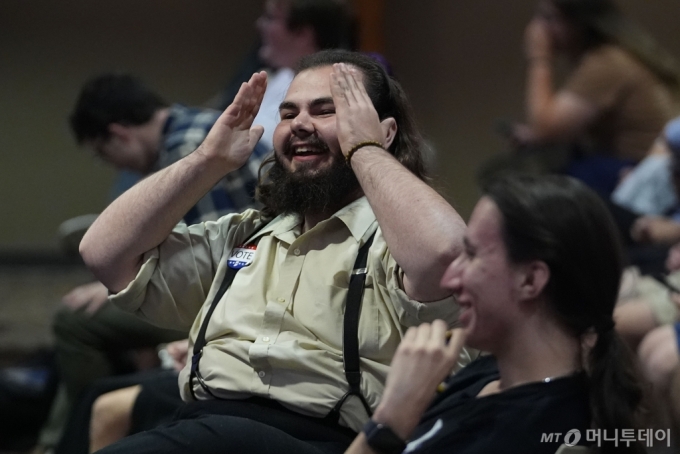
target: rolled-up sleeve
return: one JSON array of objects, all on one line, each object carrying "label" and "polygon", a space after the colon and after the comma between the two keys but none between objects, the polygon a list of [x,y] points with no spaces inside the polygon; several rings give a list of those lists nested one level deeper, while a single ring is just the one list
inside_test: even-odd
[{"label": "rolled-up sleeve", "polygon": [[245,240],[254,230],[260,219],[258,211],[248,210],[241,214],[227,215],[214,222],[208,222],[192,225],[178,224],[169,236],[158,247],[147,252],[143,258],[143,263],[135,279],[122,291],[109,297],[111,301],[126,311],[132,312],[154,324],[167,328],[186,330],[190,328],[210,292],[217,269],[225,254],[229,252],[236,242]]}]

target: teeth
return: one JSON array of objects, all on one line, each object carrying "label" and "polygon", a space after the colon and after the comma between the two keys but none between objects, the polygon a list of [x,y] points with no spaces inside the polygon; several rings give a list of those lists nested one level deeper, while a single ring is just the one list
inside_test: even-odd
[{"label": "teeth", "polygon": [[308,148],[300,147],[302,148],[297,148],[295,151],[296,154],[311,153],[319,153],[320,151],[316,149]]}]

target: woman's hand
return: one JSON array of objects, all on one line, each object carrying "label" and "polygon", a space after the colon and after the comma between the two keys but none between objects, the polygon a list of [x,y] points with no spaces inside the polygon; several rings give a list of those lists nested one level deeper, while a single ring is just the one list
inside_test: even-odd
[{"label": "woman's hand", "polygon": [[392,362],[383,397],[373,417],[374,421],[388,425],[402,439],[407,440],[427,407],[435,396],[437,387],[452,370],[458,359],[465,340],[465,333],[461,328],[454,329],[447,344],[447,324],[441,320],[437,320],[432,323],[409,328],[399,346]]},{"label": "woman's hand", "polygon": [[642,216],[635,221],[631,228],[631,236],[635,241],[656,244],[672,244],[680,241],[680,223],[677,222],[670,218],[658,216]]},{"label": "woman's hand", "polygon": [[522,148],[535,143],[538,141],[535,133],[531,127],[525,124],[516,124],[513,125],[509,135],[510,143],[512,147],[516,150]]},{"label": "woman's hand", "polygon": [[246,163],[256,145],[264,131],[263,126],[251,124],[257,114],[265,92],[267,83],[267,74],[263,71],[252,75],[250,80],[242,84],[233,102],[221,115],[202,144],[196,151],[210,158],[218,158],[226,163],[229,171],[236,170]]},{"label": "woman's hand", "polygon": [[529,23],[525,30],[525,55],[527,60],[542,59],[551,60],[553,57],[553,49],[552,40],[546,20],[540,17],[534,17]]}]

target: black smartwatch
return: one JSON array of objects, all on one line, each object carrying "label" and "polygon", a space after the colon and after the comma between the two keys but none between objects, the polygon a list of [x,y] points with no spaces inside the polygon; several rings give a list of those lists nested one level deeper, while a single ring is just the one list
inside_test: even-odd
[{"label": "black smartwatch", "polygon": [[406,443],[387,426],[369,419],[362,428],[365,435],[368,445],[374,450],[380,454],[399,454],[403,452],[406,447]]}]

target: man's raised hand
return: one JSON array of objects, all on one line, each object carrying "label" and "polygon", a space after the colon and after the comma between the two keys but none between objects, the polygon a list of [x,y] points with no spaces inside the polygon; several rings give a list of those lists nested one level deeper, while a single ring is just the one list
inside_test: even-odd
[{"label": "man's raised hand", "polygon": [[201,146],[197,149],[196,153],[201,153],[210,158],[218,158],[224,161],[229,171],[236,170],[245,164],[262,135],[265,129],[260,125],[253,125],[253,121],[259,110],[267,84],[267,74],[263,71],[252,75],[250,80],[242,84],[233,102],[220,116]]},{"label": "man's raised hand", "polygon": [[346,154],[356,144],[364,142],[377,142],[385,145],[386,134],[383,125],[386,121],[381,122],[371,100],[366,91],[360,77],[360,73],[344,63],[333,64],[333,71],[331,75],[331,92],[336,110],[338,140],[342,150]]}]

